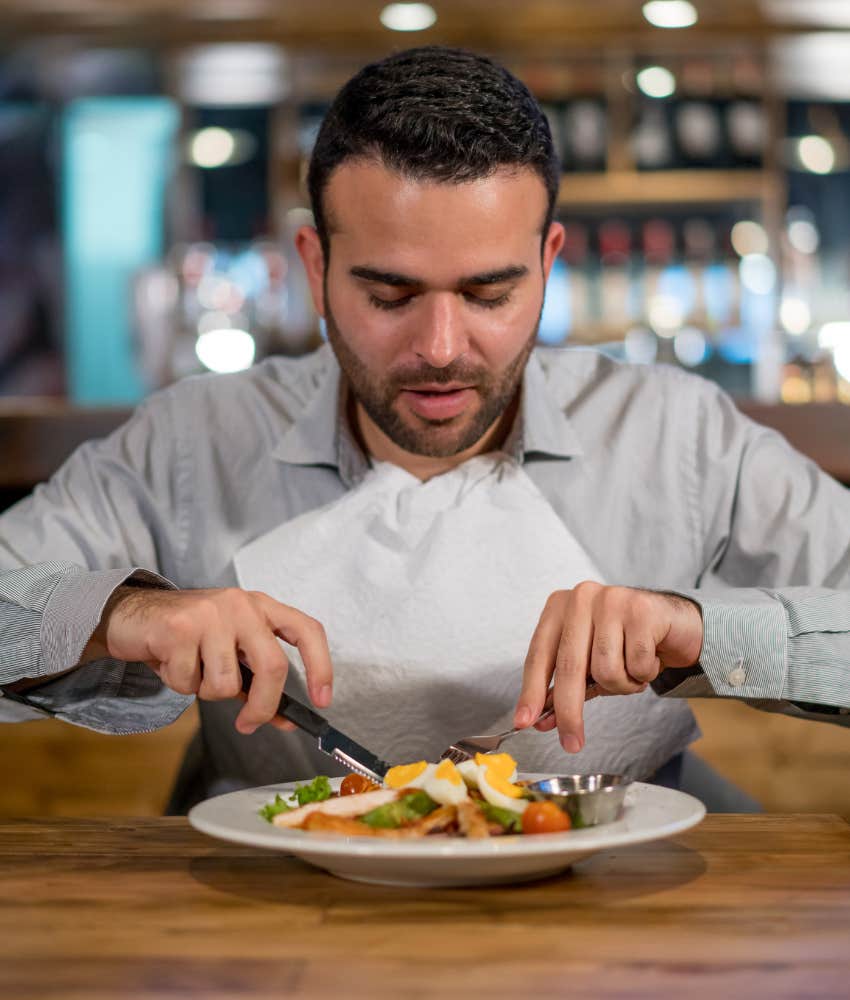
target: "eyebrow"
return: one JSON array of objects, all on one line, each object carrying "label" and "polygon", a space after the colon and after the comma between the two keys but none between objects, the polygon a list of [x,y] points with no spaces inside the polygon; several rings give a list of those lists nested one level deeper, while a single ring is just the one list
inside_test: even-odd
[{"label": "eyebrow", "polygon": [[[420,279],[394,272],[389,272],[363,266],[355,266],[350,269],[350,273],[353,277],[394,287],[422,287],[424,282]],[[498,284],[524,277],[528,274],[528,268],[520,265],[512,265],[507,267],[460,278],[457,287],[482,286]]]}]

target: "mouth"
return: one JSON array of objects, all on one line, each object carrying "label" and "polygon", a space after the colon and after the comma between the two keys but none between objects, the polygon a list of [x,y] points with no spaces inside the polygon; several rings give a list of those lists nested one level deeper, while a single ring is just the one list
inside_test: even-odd
[{"label": "mouth", "polygon": [[403,391],[424,393],[427,394],[439,394],[459,391],[473,387],[469,385],[461,383],[421,383],[411,386],[407,386],[403,387]]},{"label": "mouth", "polygon": [[460,415],[471,402],[475,395],[475,387],[459,384],[440,385],[434,384],[426,384],[402,389],[399,396],[418,416],[432,420],[445,420]]}]

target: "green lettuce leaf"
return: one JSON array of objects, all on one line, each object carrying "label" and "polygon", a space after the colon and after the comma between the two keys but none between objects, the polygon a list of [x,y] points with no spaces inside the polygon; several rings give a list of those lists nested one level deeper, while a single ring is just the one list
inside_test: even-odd
[{"label": "green lettuce leaf", "polygon": [[309,803],[325,801],[332,796],[332,791],[328,777],[324,776],[318,776],[310,783],[306,785],[296,785],[294,793],[300,807]]},{"label": "green lettuce leaf", "polygon": [[286,812],[291,811],[292,807],[283,798],[280,794],[276,794],[274,801],[263,806],[259,811],[260,817],[271,823],[274,816]]},{"label": "green lettuce leaf", "polygon": [[495,822],[502,826],[505,831],[511,833],[522,833],[522,824],[521,815],[513,811],[495,806],[485,801],[479,801],[479,805],[486,819],[490,822]]},{"label": "green lettuce leaf", "polygon": [[374,809],[360,817],[361,821],[374,828],[397,828],[406,823],[416,821],[436,809],[438,804],[421,789],[392,802]]}]

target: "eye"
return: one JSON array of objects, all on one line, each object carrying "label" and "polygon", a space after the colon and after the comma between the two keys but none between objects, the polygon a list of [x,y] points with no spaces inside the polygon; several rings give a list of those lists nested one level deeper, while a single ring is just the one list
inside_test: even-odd
[{"label": "eye", "polygon": [[473,293],[464,293],[464,297],[469,302],[480,307],[490,309],[499,307],[508,303],[511,297],[511,292],[508,291],[498,296],[489,298],[480,296]]},{"label": "eye", "polygon": [[412,295],[406,295],[396,299],[384,299],[369,293],[369,301],[371,305],[379,309],[388,310],[393,310],[401,308],[411,301],[413,297]]}]

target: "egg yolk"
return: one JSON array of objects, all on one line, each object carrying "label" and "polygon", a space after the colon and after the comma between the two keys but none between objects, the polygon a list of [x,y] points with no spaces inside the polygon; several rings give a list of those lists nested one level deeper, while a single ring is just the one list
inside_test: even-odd
[{"label": "egg yolk", "polygon": [[497,771],[491,768],[485,768],[485,780],[493,790],[506,796],[512,798],[520,798],[523,794],[523,790],[520,786],[513,784],[505,777]]},{"label": "egg yolk", "polygon": [[439,764],[434,773],[434,778],[448,781],[451,785],[459,786],[464,782],[454,763],[450,760],[446,759]]},{"label": "egg yolk", "polygon": [[423,760],[415,763],[404,765],[400,765],[390,768],[387,772],[384,778],[384,785],[391,789],[399,789],[408,785],[423,773],[428,766],[426,761]]},{"label": "egg yolk", "polygon": [[508,753],[494,754],[486,754],[476,753],[475,758],[476,764],[483,767],[489,772],[494,772],[507,779],[513,773],[516,768],[516,762]]}]

